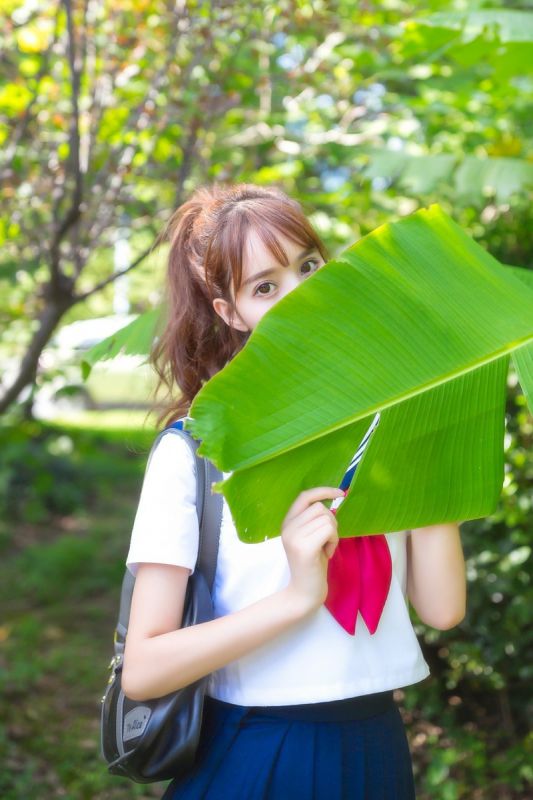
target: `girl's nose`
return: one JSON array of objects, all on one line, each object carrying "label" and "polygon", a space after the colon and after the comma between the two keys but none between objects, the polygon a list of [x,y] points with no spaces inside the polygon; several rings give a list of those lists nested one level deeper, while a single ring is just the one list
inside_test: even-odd
[{"label": "girl's nose", "polygon": [[298,277],[292,271],[288,271],[288,274],[284,276],[284,279],[282,287],[282,295],[284,296],[287,294],[299,285],[300,281]]}]

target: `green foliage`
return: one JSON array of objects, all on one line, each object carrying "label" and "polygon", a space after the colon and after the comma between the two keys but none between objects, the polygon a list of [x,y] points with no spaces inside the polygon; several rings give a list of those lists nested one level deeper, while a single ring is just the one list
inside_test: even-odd
[{"label": "green foliage", "polygon": [[[80,87],[83,212],[61,243],[61,269],[81,295],[111,276],[117,227],[129,239],[132,260],[148,251],[174,205],[207,180],[243,180],[278,184],[299,199],[334,255],[374,228],[436,201],[501,263],[532,267],[533,238],[530,195],[532,138],[530,122],[532,98],[531,3],[467,4],[460,0],[366,2],[356,8],[352,0],[215,4],[187,2],[187,17],[178,24],[168,5],[155,0],[105,1],[83,27],[82,15],[75,9],[76,41],[88,45]],[[0,503],[2,507],[0,590],[4,618],[0,626],[3,731],[0,735],[0,795],[7,800],[34,796],[110,800],[151,796],[152,790],[105,776],[97,751],[97,719],[118,598],[118,584],[144,460],[152,433],[129,434],[103,425],[91,435],[74,428],[1,430]],[[533,427],[522,395],[511,385],[507,421],[506,479],[498,511],[487,519],[464,526],[463,539],[468,562],[469,594],[467,619],[452,631],[440,632],[418,626],[434,677],[405,690],[404,707],[414,756],[419,800],[523,800],[531,795],[531,739],[527,737],[529,640],[530,560],[522,561],[530,546]],[[21,361],[46,301],[54,233],[70,209],[75,181],[71,141],[73,84],[68,62],[65,3],[4,1],[0,10],[5,54],[0,102],[0,136],[3,188],[0,212],[0,355],[3,367]],[[134,312],[146,312],[160,304],[163,263],[151,256],[132,272],[129,295]],[[111,283],[67,311],[64,321],[110,313],[114,297]],[[117,491],[117,478],[124,469],[130,492]],[[55,480],[38,478],[49,470]],[[15,485],[24,501],[12,497]]]},{"label": "green foliage", "polygon": [[13,519],[25,519],[30,522],[42,521],[52,514],[68,514],[88,500],[88,490],[83,484],[81,471],[77,465],[72,465],[66,455],[72,448],[72,442],[69,437],[63,436],[51,438],[41,436],[38,425],[32,425],[30,430],[22,428],[15,432],[0,430],[0,443],[3,455],[0,471],[0,507],[3,514]]},{"label": "green foliage", "polygon": [[[109,440],[110,434],[93,433],[84,435],[76,428],[59,428],[35,421],[21,422],[15,427],[0,426],[0,447],[2,451],[2,461],[0,467],[0,508],[4,519],[20,522],[43,523],[59,515],[69,515],[94,501],[95,481],[100,481],[100,490],[113,494],[114,465],[106,449],[99,451],[99,447]],[[114,433],[121,447],[131,434],[126,431],[119,429]],[[145,433],[145,447],[153,433],[149,427]]]},{"label": "green foliage", "polygon": [[457,628],[440,633],[419,623],[416,627],[435,680],[405,689],[405,704],[410,716],[412,743],[421,783],[429,797],[439,797],[437,779],[440,771],[445,771],[444,757],[449,758],[446,785],[452,784],[458,798],[476,797],[499,798],[525,798],[533,781],[530,764],[533,741],[529,732],[531,709],[528,687],[531,683],[532,671],[529,654],[533,643],[529,622],[533,591],[531,584],[531,531],[533,523],[533,499],[530,488],[533,483],[533,421],[527,410],[524,398],[511,372],[508,393],[506,447],[506,476],[501,498],[495,513],[486,519],[468,522],[462,526],[462,539],[466,558],[468,587],[467,616]]},{"label": "green foliage", "polygon": [[[144,457],[154,434],[152,429],[111,427],[92,430],[73,425],[40,429],[50,443],[62,438],[75,439],[77,451],[84,454],[80,463],[74,450],[64,456],[82,484],[91,484],[91,497],[65,515],[50,513],[39,523],[7,518],[10,536],[3,543],[0,570],[0,603],[4,611],[0,629],[0,663],[3,678],[0,685],[0,795],[11,800],[32,796],[68,798],[72,800],[144,798],[161,796],[162,786],[141,787],[107,775],[99,754],[98,725],[99,703],[107,678],[107,665],[112,649],[112,636],[131,524],[144,466]],[[57,491],[70,490],[70,477],[65,470],[57,478]],[[20,430],[3,430],[3,443],[19,440]]]},{"label": "green foliage", "polygon": [[[476,238],[483,238],[488,223],[482,215],[501,214],[506,204],[526,204],[532,182],[530,112],[532,95],[532,10],[507,3],[494,9],[481,2],[468,10],[458,1],[368,3],[355,15],[352,0],[295,4],[286,0],[259,4],[233,3],[231,9],[208,3],[189,4],[184,16],[155,0],[133,0],[116,5],[105,2],[94,15],[73,14],[82,71],[79,77],[79,143],[74,136],[76,83],[70,63],[65,7],[47,1],[31,14],[22,2],[3,3],[0,16],[6,47],[5,81],[0,98],[0,138],[5,189],[0,217],[0,316],[5,328],[0,341],[0,352],[20,359],[34,330],[27,322],[42,313],[52,269],[58,268],[77,296],[88,298],[67,311],[65,321],[109,313],[112,301],[113,248],[118,234],[129,242],[131,263],[146,254],[174,205],[200,183],[213,180],[277,182],[300,199],[333,252],[383,223],[436,200],[449,208],[457,221],[472,211],[477,219]],[[161,301],[161,266],[152,255],[131,273],[130,296],[134,312],[148,311]],[[78,161],[84,206],[75,229],[67,226],[58,264],[52,264],[54,234],[70,212]]]}]

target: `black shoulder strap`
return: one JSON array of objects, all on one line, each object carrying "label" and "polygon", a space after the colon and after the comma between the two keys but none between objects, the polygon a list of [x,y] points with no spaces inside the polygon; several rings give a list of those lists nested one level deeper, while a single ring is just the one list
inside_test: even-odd
[{"label": "black shoulder strap", "polygon": [[[211,492],[211,483],[222,479],[222,475],[211,462],[199,456],[196,451],[199,443],[188,434],[177,428],[169,427],[159,433],[153,443],[149,453],[146,467],[147,469],[154,452],[162,437],[169,434],[178,435],[186,441],[194,456],[196,473],[196,504],[199,526],[199,548],[196,568],[202,573],[212,592],[215,575],[222,517],[223,499],[221,494]],[[122,655],[129,621],[131,602],[135,582],[135,578],[126,567],[122,585],[119,612],[115,635],[115,653]]]}]

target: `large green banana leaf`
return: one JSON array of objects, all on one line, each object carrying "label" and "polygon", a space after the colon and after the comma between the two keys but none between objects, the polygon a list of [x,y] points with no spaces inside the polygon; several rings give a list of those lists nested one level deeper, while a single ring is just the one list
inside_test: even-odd
[{"label": "large green banana leaf", "polygon": [[340,536],[369,534],[474,518],[493,512],[503,481],[504,410],[509,353],[513,352],[527,396],[532,397],[532,373],[527,367],[533,341],[533,290],[484,251],[435,205],[389,225],[383,226],[353,245],[281,300],[259,323],[244,349],[202,388],[192,406],[187,426],[202,443],[199,451],[232,476],[219,485],[228,501],[241,539],[252,542],[277,535],[288,507],[300,490],[319,485],[338,485],[357,446],[378,411],[381,416],[348,494],[337,515]]}]

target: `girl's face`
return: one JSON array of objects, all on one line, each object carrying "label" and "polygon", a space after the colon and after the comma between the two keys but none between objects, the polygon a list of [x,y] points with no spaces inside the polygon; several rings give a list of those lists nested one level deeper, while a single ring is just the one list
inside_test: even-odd
[{"label": "girl's face", "polygon": [[275,261],[274,257],[253,229],[248,238],[243,259],[243,268],[241,284],[234,298],[234,306],[228,301],[217,297],[213,302],[214,310],[232,327],[241,331],[252,331],[266,312],[282,298],[325,263],[318,250],[314,249],[309,250],[278,233],[278,240],[285,250],[289,259],[289,266],[285,266]]}]

